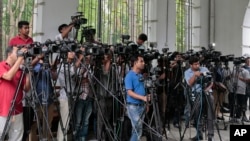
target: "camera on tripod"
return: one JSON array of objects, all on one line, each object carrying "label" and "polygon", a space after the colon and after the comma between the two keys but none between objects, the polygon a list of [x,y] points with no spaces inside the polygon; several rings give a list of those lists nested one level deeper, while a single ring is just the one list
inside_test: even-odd
[{"label": "camera on tripod", "polygon": [[47,40],[46,40],[42,48],[42,52],[46,54],[51,53],[59,53],[60,49],[60,41],[52,41],[49,39]]},{"label": "camera on tripod", "polygon": [[94,36],[96,33],[96,29],[92,28],[92,26],[86,26],[82,27],[82,33],[83,37],[85,37]]},{"label": "camera on tripod", "polygon": [[225,62],[234,61],[234,54],[229,54],[231,55],[220,56],[220,61]]},{"label": "camera on tripod", "polygon": [[202,85],[204,89],[205,88],[212,82],[213,82],[213,77],[212,72],[202,72],[201,75],[197,81],[197,83]]},{"label": "camera on tripod", "polygon": [[76,41],[74,40],[62,40],[61,42],[60,40],[59,46],[60,44],[59,49],[59,53],[76,52],[80,50],[78,49],[83,46]]},{"label": "camera on tripod", "polygon": [[100,56],[106,55],[111,53],[110,50],[110,46],[106,44],[99,45],[97,44],[91,43],[87,43],[82,47],[85,47],[84,55],[87,55]]},{"label": "camera on tripod", "polygon": [[201,47],[201,51],[200,51],[197,53],[201,55],[200,56],[204,57],[203,58],[202,62],[215,62],[220,61],[221,52],[217,51],[216,51],[212,48],[206,49],[205,47]]},{"label": "camera on tripod", "polygon": [[153,49],[149,50],[145,52],[142,53],[143,56],[145,61],[146,62],[156,59],[158,59],[160,55],[159,51],[156,49]]},{"label": "camera on tripod", "polygon": [[[42,52],[41,43],[37,42],[34,42],[34,43],[26,45],[22,45],[18,46],[19,50],[18,48],[17,55],[20,56],[29,57],[33,57],[37,55],[42,54]],[[27,52],[25,53],[21,51],[21,47],[22,48],[25,47],[27,48]]]},{"label": "camera on tripod", "polygon": [[235,59],[234,57],[233,64],[235,65],[239,65],[245,62],[245,58],[243,57],[236,57]]},{"label": "camera on tripod", "polygon": [[83,17],[83,13],[82,12],[78,12],[73,16],[71,16],[72,23],[73,23],[75,28],[78,29],[80,28],[80,25],[85,24],[87,23],[87,19]]},{"label": "camera on tripod", "polygon": [[185,52],[187,53],[182,53],[181,55],[184,60],[189,60],[191,56],[192,57],[195,56],[199,57],[200,56],[199,52],[193,52],[195,51],[191,49],[187,51]]}]

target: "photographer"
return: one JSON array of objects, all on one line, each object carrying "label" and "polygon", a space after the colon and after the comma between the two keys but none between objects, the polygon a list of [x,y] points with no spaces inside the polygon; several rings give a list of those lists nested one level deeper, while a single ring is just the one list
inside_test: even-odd
[{"label": "photographer", "polygon": [[144,102],[150,101],[150,95],[146,95],[146,93],[143,81],[143,77],[141,73],[144,68],[144,61],[142,56],[138,55],[134,56],[132,56],[131,60],[132,70],[130,70],[127,74],[125,78],[125,86],[127,93],[126,100],[127,108],[127,112],[129,117],[131,121],[132,127],[133,127],[131,136],[130,141],[139,141],[142,134],[143,121],[145,116],[146,111],[146,107]]},{"label": "photographer", "polygon": [[215,106],[215,116],[220,120],[224,120],[223,113],[225,112],[229,112],[229,109],[225,108],[222,104],[226,101],[224,101],[228,96],[228,91],[226,87],[223,83],[224,78],[222,64],[221,62],[215,62],[214,65],[215,65],[212,70],[213,70],[214,78],[213,93],[215,100],[214,98]]},{"label": "photographer", "polygon": [[147,41],[148,38],[146,34],[142,33],[138,36],[136,43],[138,45],[138,49],[141,50],[146,50],[145,46],[143,45],[145,41]]},{"label": "photographer", "polygon": [[[191,88],[192,90],[192,94],[196,95],[195,96],[195,100],[193,100],[194,103],[197,102],[196,108],[194,112],[194,119],[197,132],[196,136],[192,138],[193,141],[200,140],[204,139],[203,138],[202,129],[201,113],[203,108],[201,103],[203,103],[203,101],[206,101],[204,97],[203,99],[203,96],[206,96],[208,101],[207,106],[207,113],[208,141],[212,141],[213,140],[214,132],[214,124],[213,126],[214,120],[213,110],[214,108],[214,100],[213,96],[211,92],[212,91],[211,89],[213,84],[212,82],[207,86],[203,86],[202,81],[205,81],[206,78],[204,78],[205,73],[209,72],[207,68],[205,67],[200,67],[199,58],[197,57],[191,57],[189,60],[190,67],[187,71],[186,69],[184,76],[187,83]],[[201,100],[197,101],[197,99],[199,96]],[[202,94],[205,93],[207,94]]]},{"label": "photographer", "polygon": [[[108,137],[107,135],[109,131],[108,131],[104,128],[110,128],[105,124],[108,123],[109,125],[109,122],[111,119],[113,102],[112,95],[109,94],[106,89],[107,89],[112,92],[113,91],[112,89],[111,70],[110,72],[111,66],[111,56],[109,55],[104,55],[104,56],[98,59],[102,59],[100,60],[96,60],[95,69],[95,75],[103,86],[98,83],[96,84],[97,100],[99,101],[95,101],[95,105],[94,114],[96,114],[97,121],[96,125],[97,133],[97,140],[101,140],[105,139],[105,141]],[[100,62],[97,61],[102,61]],[[99,107],[98,105],[99,103]]]},{"label": "photographer", "polygon": [[59,34],[55,36],[55,40],[60,40],[69,39],[70,38],[69,34],[72,30],[73,26],[74,28],[74,24],[72,21],[72,23],[68,25],[66,24],[61,24],[58,28]]},{"label": "photographer", "polygon": [[[32,43],[33,45],[33,40],[29,35],[30,30],[29,29],[29,22],[27,21],[19,21],[17,27],[18,25],[18,35],[14,37],[9,41],[9,45],[12,46],[20,46],[22,47],[31,46]],[[33,124],[34,112],[32,108],[28,103],[28,102],[25,98],[23,101],[23,114],[24,126],[24,130],[23,139],[21,140],[25,141],[27,137],[29,134],[32,124]],[[42,55],[39,55],[32,59],[31,65],[33,66],[41,59]],[[26,93],[26,95],[30,95],[32,93],[29,91],[24,93]],[[34,136],[36,136],[35,134]],[[32,137],[32,134],[31,135]]]},{"label": "photographer", "polygon": [[174,127],[179,128],[179,126],[180,118],[183,113],[184,105],[185,107],[184,89],[182,83],[184,76],[183,77],[184,69],[182,65],[183,61],[182,56],[179,52],[173,52],[172,56],[171,54],[170,69],[171,67],[170,72],[170,88],[174,88],[172,89],[170,89],[170,93],[168,99],[169,104],[167,104],[171,107],[168,109],[172,109],[173,115],[173,123]]},{"label": "photographer", "polygon": [[234,63],[236,70],[230,76],[226,76],[226,77],[230,77],[232,81],[231,80],[231,85],[229,88],[230,91],[229,96],[230,111],[230,115],[231,119],[230,122],[234,122],[235,120],[236,117],[236,122],[239,122],[240,118],[242,118],[242,121],[248,122],[248,120],[246,116],[246,94],[247,83],[249,83],[250,81],[250,75],[248,71],[242,66],[240,66],[242,62],[241,63],[241,59],[237,58],[235,58]]},{"label": "photographer", "polygon": [[[88,134],[89,118],[92,112],[93,98],[93,93],[91,89],[91,76],[90,76],[88,71],[92,71],[90,70],[91,56],[89,55],[83,58],[84,62],[84,63],[82,67],[78,69],[80,69],[80,78],[81,82],[78,82],[80,86],[81,93],[78,98],[76,102],[75,113],[75,119],[76,137],[76,141],[85,141],[87,137]],[[80,61],[83,57],[83,56],[81,53],[79,56]]]},{"label": "photographer", "polygon": [[[23,136],[24,129],[23,120],[23,104],[22,106],[23,91],[27,92],[30,88],[30,84],[29,77],[28,75],[24,76],[23,80],[21,82],[20,88],[17,92],[17,96],[15,100],[16,101],[12,101],[14,100],[15,92],[18,86],[19,80],[21,79],[22,71],[20,67],[24,60],[24,56],[22,55],[17,55],[17,52],[18,48],[16,47],[8,47],[6,50],[7,59],[6,60],[1,62],[0,65],[0,92],[1,90],[0,98],[2,101],[0,104],[0,136],[2,140],[2,136],[3,132],[7,119],[10,110],[12,110],[11,116],[11,120],[9,122],[7,128],[8,126],[8,130],[7,132],[9,137],[8,141],[21,141]],[[20,51],[24,54],[27,50],[26,48],[22,48]],[[10,109],[11,107],[11,103],[14,102],[14,109]]]},{"label": "photographer", "polygon": [[[245,105],[246,107],[247,105],[247,102],[250,96],[250,82],[247,82],[246,92]],[[243,66],[247,71],[248,69],[249,75],[250,73],[250,58],[248,58],[250,57],[246,58],[245,65]],[[249,108],[248,108],[250,111],[250,105],[249,103]],[[249,122],[250,119],[250,115],[248,120]],[[247,111],[247,106],[246,108]],[[246,118],[247,120],[247,117]]]}]

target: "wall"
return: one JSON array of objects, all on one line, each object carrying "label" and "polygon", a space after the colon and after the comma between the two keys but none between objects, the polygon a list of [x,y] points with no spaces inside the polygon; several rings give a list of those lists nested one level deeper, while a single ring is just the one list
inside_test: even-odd
[{"label": "wall", "polygon": [[222,51],[224,55],[229,54],[235,54],[235,56],[241,56],[242,54],[242,29],[243,21],[246,10],[249,0],[215,0],[215,37],[216,49]]},{"label": "wall", "polygon": [[33,37],[34,41],[44,42],[48,39],[54,40],[56,35],[59,33],[58,30],[58,26],[64,23],[68,24],[71,20],[71,16],[72,16],[77,12],[78,0],[36,0],[35,3],[36,3],[36,7],[34,10],[35,15],[34,20],[34,28],[33,32],[34,36]]}]

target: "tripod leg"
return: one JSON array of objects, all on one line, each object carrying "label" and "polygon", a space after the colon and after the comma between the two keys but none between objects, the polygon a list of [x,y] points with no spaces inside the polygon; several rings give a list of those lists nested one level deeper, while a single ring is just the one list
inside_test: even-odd
[{"label": "tripod leg", "polygon": [[214,136],[214,129],[213,124],[215,123],[219,138],[220,138],[220,141],[222,141],[219,129],[217,122],[214,122],[215,115],[214,114],[214,105],[213,107],[214,103],[214,98],[212,94],[210,93],[206,93],[205,91],[205,95],[204,93],[206,99],[207,105],[208,111],[207,109],[208,121],[208,136]]},{"label": "tripod leg", "polygon": [[[186,123],[186,127],[185,125],[184,131],[180,139],[180,141],[182,141],[184,137],[186,131],[189,124],[193,117],[194,119],[195,117],[196,128],[198,127],[199,128],[197,124],[197,121],[199,117],[200,109],[200,104],[201,94],[198,94],[193,103],[192,105],[191,102],[192,101],[188,98],[190,97],[188,93],[187,96],[187,98],[189,102],[190,106],[191,105],[191,109],[190,113],[189,111],[186,111],[186,115],[191,115],[188,118],[187,122]],[[188,109],[188,106],[185,108]],[[198,128],[197,130],[199,130]]]}]

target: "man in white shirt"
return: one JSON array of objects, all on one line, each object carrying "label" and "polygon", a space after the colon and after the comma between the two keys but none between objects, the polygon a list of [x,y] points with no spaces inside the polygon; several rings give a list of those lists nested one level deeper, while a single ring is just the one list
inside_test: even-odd
[{"label": "man in white shirt", "polygon": [[74,23],[72,23],[68,25],[67,24],[63,24],[58,27],[59,34],[55,36],[56,41],[57,40],[61,40],[68,39],[69,38],[69,34],[74,26]]}]

